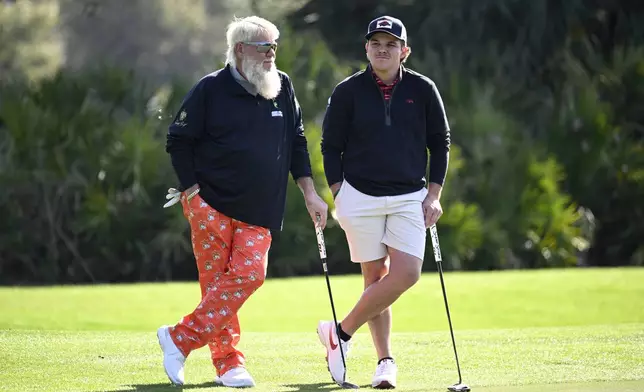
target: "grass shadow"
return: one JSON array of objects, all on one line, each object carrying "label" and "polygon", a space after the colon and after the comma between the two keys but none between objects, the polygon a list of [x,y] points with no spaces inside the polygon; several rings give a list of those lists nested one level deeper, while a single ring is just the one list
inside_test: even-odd
[{"label": "grass shadow", "polygon": [[124,385],[123,389],[111,390],[104,392],[176,392],[210,388],[217,388],[221,386],[213,382],[207,382],[196,384],[188,384],[181,386],[175,386],[167,382],[162,383],[150,384],[140,384]]},{"label": "grass shadow", "polygon": [[[288,392],[300,392],[323,391],[332,391],[345,390],[333,382],[329,382],[327,383],[301,384],[286,384],[282,386],[289,388],[293,388],[293,391]],[[370,387],[372,385],[363,385],[365,386],[360,386],[360,388]]]},{"label": "grass shadow", "polygon": [[[175,386],[169,383],[163,382],[165,383],[147,384],[139,384],[125,385],[120,389],[105,391],[106,392],[177,392],[211,388],[223,388],[222,386],[212,382],[206,382],[198,384],[188,384],[181,386]],[[287,384],[282,386],[289,388],[293,388],[292,392],[333,391],[344,390],[336,384],[331,382],[327,383],[299,384]],[[371,385],[365,385],[360,388],[369,387]]]}]

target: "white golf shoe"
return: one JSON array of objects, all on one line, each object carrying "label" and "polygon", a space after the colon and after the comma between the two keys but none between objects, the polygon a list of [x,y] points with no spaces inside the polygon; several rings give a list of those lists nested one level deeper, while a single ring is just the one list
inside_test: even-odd
[{"label": "white golf shoe", "polygon": [[228,371],[221,376],[216,378],[215,381],[216,384],[228,387],[237,388],[247,388],[254,387],[255,383],[252,377],[248,371],[243,367],[237,367]]},{"label": "white golf shoe", "polygon": [[169,326],[161,326],[157,331],[158,342],[164,354],[163,363],[166,374],[172,383],[176,385],[184,385],[184,369],[185,357],[176,346],[172,340],[169,333]]},{"label": "white golf shoe", "polygon": [[327,362],[329,371],[334,381],[339,384],[345,382],[346,369],[342,359],[342,355],[340,351],[340,346],[346,362],[350,348],[351,342],[346,342],[342,341],[337,334],[337,328],[333,321],[320,321],[317,328],[318,336],[321,343],[325,346],[327,354]]},{"label": "white golf shoe", "polygon": [[392,389],[396,387],[397,366],[392,359],[384,359],[378,364],[372,380],[372,387],[378,389]]}]

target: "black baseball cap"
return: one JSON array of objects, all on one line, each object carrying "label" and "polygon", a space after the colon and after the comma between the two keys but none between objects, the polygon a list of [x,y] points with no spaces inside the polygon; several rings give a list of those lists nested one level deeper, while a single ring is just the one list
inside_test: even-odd
[{"label": "black baseball cap", "polygon": [[402,41],[407,42],[407,34],[406,29],[403,23],[399,19],[388,16],[381,16],[371,21],[368,27],[368,31],[365,37],[368,41],[376,32],[381,32],[389,34]]}]

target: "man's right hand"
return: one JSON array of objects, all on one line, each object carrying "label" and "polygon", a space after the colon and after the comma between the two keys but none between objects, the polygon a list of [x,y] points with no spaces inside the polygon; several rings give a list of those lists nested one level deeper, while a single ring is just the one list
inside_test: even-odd
[{"label": "man's right hand", "polygon": [[330,189],[332,193],[334,199],[336,198],[337,194],[339,191],[342,184],[342,181],[340,181],[330,186]]}]

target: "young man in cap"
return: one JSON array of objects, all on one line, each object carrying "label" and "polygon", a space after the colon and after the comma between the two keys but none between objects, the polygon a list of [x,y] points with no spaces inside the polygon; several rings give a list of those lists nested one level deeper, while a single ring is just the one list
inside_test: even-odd
[{"label": "young man in cap", "polygon": [[190,224],[193,249],[198,269],[202,298],[192,312],[173,325],[160,327],[156,333],[163,353],[164,370],[173,384],[184,384],[184,364],[187,357],[196,350],[208,345],[217,374],[216,383],[230,387],[251,387],[256,384],[245,366],[245,355],[236,347],[240,339],[239,309],[265,280],[272,232],[281,230],[285,204],[289,172],[303,192],[308,211],[315,223],[320,215],[322,228],[326,224],[327,206],[314,189],[301,111],[290,78],[274,66],[279,32],[273,23],[257,16],[235,20],[228,26],[227,37],[228,48],[226,66],[202,78],[187,95],[174,121],[169,128],[166,147],[181,185],[180,190],[170,189],[168,206],[180,201],[185,215]]},{"label": "young man in cap", "polygon": [[[346,357],[352,336],[363,324],[368,323],[379,360],[371,385],[376,388],[395,388],[397,369],[391,350],[390,337],[392,325],[391,304],[419,280],[425,251],[426,229],[437,222],[442,213],[440,197],[447,170],[450,141],[450,130],[441,97],[434,81],[402,66],[410,54],[405,27],[399,19],[384,15],[372,21],[368,27],[365,48],[369,64],[367,68],[347,78],[336,86],[329,101],[323,124],[322,150],[327,181],[334,195],[337,217],[348,241],[352,261],[360,263],[365,289],[357,304],[337,326],[330,320],[318,323],[318,336],[326,348],[329,370],[335,381],[344,381],[345,370],[340,351],[341,346]],[[430,154],[429,179],[425,179],[429,148]]]}]

